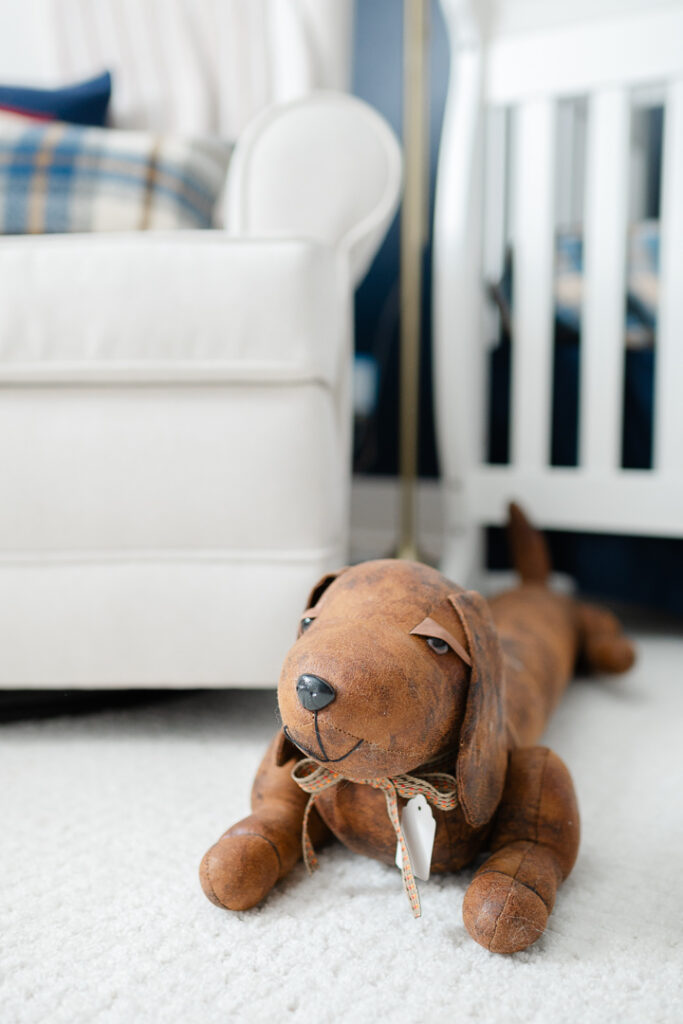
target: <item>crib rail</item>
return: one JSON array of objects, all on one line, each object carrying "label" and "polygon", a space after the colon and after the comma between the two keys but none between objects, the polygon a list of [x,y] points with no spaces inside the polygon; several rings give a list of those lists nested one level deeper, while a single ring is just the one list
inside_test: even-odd
[{"label": "crib rail", "polygon": [[681,72],[683,25],[683,7],[674,1],[658,5],[654,0],[643,0],[638,10],[613,13],[614,9],[601,17],[599,0],[593,6],[591,13],[579,23],[548,27],[537,31],[518,32],[491,37],[491,25],[484,23],[486,4],[476,0],[442,0],[442,5],[451,24],[457,48],[459,38],[458,21],[465,6],[471,8],[479,19],[481,33],[487,52],[487,69],[485,81],[486,101],[493,104],[516,104],[535,96],[568,96],[600,91],[617,83],[633,85],[675,79]]}]

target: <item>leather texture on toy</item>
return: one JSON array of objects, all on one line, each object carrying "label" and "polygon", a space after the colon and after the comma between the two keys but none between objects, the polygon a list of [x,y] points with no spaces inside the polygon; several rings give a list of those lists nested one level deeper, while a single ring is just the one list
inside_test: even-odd
[{"label": "leather texture on toy", "polygon": [[[463,590],[426,565],[392,560],[370,561],[325,577],[313,589],[301,620],[298,638],[284,661],[278,691],[283,727],[268,749],[252,788],[252,815],[230,828],[203,858],[199,875],[206,895],[218,905],[237,911],[254,906],[300,860],[303,844],[309,851],[335,836],[353,851],[394,864],[398,834],[390,816],[392,799],[401,808],[406,804],[395,785],[404,776],[448,788],[438,772],[452,777],[451,810],[432,806],[436,829],[430,871],[458,871],[483,852],[489,852],[466,891],[463,909],[464,923],[473,938],[492,952],[511,953],[526,948],[543,933],[559,886],[573,868],[579,845],[579,815],[571,777],[559,757],[536,742],[578,664],[600,671],[624,672],[635,659],[632,647],[609,612],[550,590],[546,585],[550,569],[545,541],[514,504],[510,509],[510,543],[522,584],[486,602],[477,592]],[[404,879],[414,912],[419,914],[419,902],[404,861]],[[321,781],[320,792],[306,792],[292,775]]]}]

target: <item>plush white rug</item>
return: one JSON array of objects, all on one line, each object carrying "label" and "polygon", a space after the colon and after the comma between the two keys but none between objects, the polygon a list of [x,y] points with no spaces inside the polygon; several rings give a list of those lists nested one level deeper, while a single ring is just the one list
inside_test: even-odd
[{"label": "plush white rug", "polygon": [[273,693],[196,694],[154,708],[7,726],[0,730],[0,1017],[2,1024],[159,1021],[168,1022],[437,1022],[671,1022],[683,1020],[683,798],[683,644],[679,638],[644,636],[638,668],[620,681],[577,682],[569,691],[548,732],[546,741],[568,762],[576,782],[583,821],[583,843],[575,871],[560,892],[547,934],[530,950],[507,959],[490,954],[471,941],[461,921],[461,903],[470,873],[420,883],[423,917],[413,921],[397,872],[339,848],[322,851],[320,871],[310,879],[300,865],[260,909],[235,916],[211,906],[199,888],[195,871],[204,850],[230,823],[247,813],[250,784],[264,746],[277,724]]}]

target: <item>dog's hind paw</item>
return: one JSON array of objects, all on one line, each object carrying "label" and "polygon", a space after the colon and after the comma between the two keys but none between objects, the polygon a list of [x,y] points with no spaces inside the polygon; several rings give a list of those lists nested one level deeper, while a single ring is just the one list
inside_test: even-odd
[{"label": "dog's hind paw", "polygon": [[619,620],[609,611],[598,606],[586,603],[579,603],[576,608],[581,632],[582,648],[582,661],[593,671],[613,673],[626,672],[634,663],[636,655],[633,645],[623,633]]}]

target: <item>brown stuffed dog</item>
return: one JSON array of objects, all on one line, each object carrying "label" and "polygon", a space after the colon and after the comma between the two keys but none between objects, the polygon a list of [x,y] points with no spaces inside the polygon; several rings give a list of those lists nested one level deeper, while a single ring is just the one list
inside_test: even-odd
[{"label": "brown stuffed dog", "polygon": [[434,818],[431,872],[460,870],[482,851],[491,851],[465,893],[463,916],[471,936],[492,952],[510,953],[526,948],[543,933],[559,884],[572,870],[579,843],[579,816],[571,778],[563,762],[549,749],[535,745],[578,662],[609,673],[626,670],[633,663],[633,651],[612,614],[551,591],[545,587],[550,568],[545,541],[511,505],[509,534],[521,585],[486,602],[478,593],[463,590],[426,565],[390,560],[368,562],[323,578],[312,591],[294,644],[284,662],[278,690],[283,727],[266,753],[252,789],[252,815],[234,826],[205,854],[199,874],[208,899],[233,911],[255,906],[303,855],[310,867],[315,865],[313,846],[334,836],[351,849],[393,865],[397,854],[414,915],[420,912],[403,813],[407,800],[420,797]]}]

